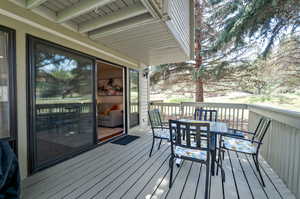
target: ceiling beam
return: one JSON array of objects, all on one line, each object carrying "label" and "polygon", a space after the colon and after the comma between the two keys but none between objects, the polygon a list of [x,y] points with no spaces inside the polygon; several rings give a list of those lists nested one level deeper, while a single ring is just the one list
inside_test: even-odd
[{"label": "ceiling beam", "polygon": [[126,20],[113,24],[109,26],[104,27],[100,29],[90,32],[89,35],[90,38],[95,40],[105,36],[121,32],[121,31],[125,31],[139,26],[147,24],[156,23],[157,21],[158,20],[154,20],[152,16],[148,14],[146,14]]},{"label": "ceiling beam", "polygon": [[80,1],[80,2],[73,5],[57,13],[57,22],[60,23],[64,22],[71,19],[81,15],[90,11],[97,8],[97,7],[101,7],[105,5],[114,1],[116,0],[83,0],[85,1]]},{"label": "ceiling beam", "polygon": [[35,8],[41,5],[42,4],[48,0],[26,0],[26,8],[31,9]]},{"label": "ceiling beam", "polygon": [[138,4],[127,7],[117,11],[114,13],[110,15],[105,16],[85,22],[79,25],[79,32],[83,33],[87,32],[100,28],[125,20],[144,14],[148,12],[148,11],[142,4],[138,3]]}]

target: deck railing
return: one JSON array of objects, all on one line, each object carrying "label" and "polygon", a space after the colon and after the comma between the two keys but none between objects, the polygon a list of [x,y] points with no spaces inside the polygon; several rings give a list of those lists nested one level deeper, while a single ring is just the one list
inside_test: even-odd
[{"label": "deck railing", "polygon": [[203,103],[185,102],[180,103],[150,103],[150,109],[159,109],[161,113],[163,121],[166,121],[170,119],[181,118],[188,118],[192,119],[194,117],[194,113],[196,108],[213,109],[218,111],[218,120],[228,123],[231,128],[242,129],[247,130],[248,126],[248,105],[244,104],[240,104],[218,103]]},{"label": "deck railing", "polygon": [[259,118],[263,116],[271,118],[271,126],[262,144],[261,154],[264,158],[285,183],[291,191],[295,194],[296,198],[300,198],[300,112],[289,111],[281,109],[277,109],[264,106],[241,104],[213,103],[205,103],[183,102],[181,103],[150,103],[149,108],[152,109],[159,109],[163,120],[166,121],[169,119],[184,118],[193,118],[195,108],[214,109],[218,111],[218,120],[226,122],[233,128],[242,129],[253,131],[258,123]]},{"label": "deck railing", "polygon": [[279,109],[272,108],[268,107],[260,106],[249,105],[249,129],[253,130],[258,121],[261,116],[265,116],[271,118],[272,120],[270,129],[265,138],[262,147],[261,154],[264,158],[285,183],[291,191],[295,194],[296,198],[300,198],[300,113],[296,112]]},{"label": "deck railing", "polygon": [[36,107],[36,112],[38,115],[41,114],[46,114],[63,113],[72,111],[73,108],[78,109],[78,110],[80,113],[91,112],[92,108],[92,104],[90,103],[58,103],[54,104],[37,104]]}]

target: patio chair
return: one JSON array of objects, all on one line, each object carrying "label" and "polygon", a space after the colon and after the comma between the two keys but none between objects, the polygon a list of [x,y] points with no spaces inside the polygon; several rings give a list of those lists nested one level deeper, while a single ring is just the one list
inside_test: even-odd
[{"label": "patio chair", "polygon": [[[206,199],[208,199],[210,195],[210,182],[211,176],[210,167],[211,159],[210,154],[211,150],[210,139],[212,134],[210,134],[210,123],[193,123],[181,121],[173,120],[169,120],[170,137],[174,137],[174,139],[171,139],[171,155],[169,161],[170,171],[170,175],[169,188],[171,188],[173,183],[173,167],[175,159],[179,159],[191,161],[200,163],[206,165],[206,172],[205,191],[204,195]],[[222,176],[222,190],[224,195],[224,188],[225,174],[223,168],[221,168]],[[202,137],[204,132],[207,137],[206,141],[201,140],[201,135]],[[186,140],[183,140],[183,131],[186,135]]]},{"label": "patio chair", "polygon": [[155,145],[155,139],[160,139],[160,142],[158,148],[159,151],[162,141],[163,140],[169,140],[169,128],[166,124],[162,122],[160,113],[158,109],[148,110],[149,119],[152,131],[153,137],[152,145],[151,148],[150,152],[149,157],[151,157],[154,145]]},{"label": "patio chair", "polygon": [[[224,136],[221,135],[219,142],[219,151],[218,164],[221,159],[221,164],[222,166],[221,150],[224,153],[225,150],[229,151],[233,151],[244,154],[251,155],[255,164],[255,166],[259,174],[261,181],[262,184],[265,188],[265,184],[260,170],[259,163],[258,159],[259,151],[263,142],[262,142],[268,129],[270,125],[271,121],[269,118],[262,118],[260,121],[256,132],[251,139],[247,139],[242,137]],[[217,174],[218,172],[218,167],[217,169]],[[224,160],[224,156],[223,154],[223,158]]]},{"label": "patio chair", "polygon": [[[215,122],[217,121],[218,114],[217,110],[207,109],[203,109],[202,107],[200,108],[196,108],[194,114],[194,120],[208,121]],[[204,136],[204,140],[205,138],[207,136]],[[214,139],[213,142],[214,143],[215,143]]]},{"label": "patio chair", "polygon": [[194,114],[194,118],[195,120],[210,121],[217,121],[218,115],[218,114],[217,110],[206,109],[200,108],[196,108]]}]

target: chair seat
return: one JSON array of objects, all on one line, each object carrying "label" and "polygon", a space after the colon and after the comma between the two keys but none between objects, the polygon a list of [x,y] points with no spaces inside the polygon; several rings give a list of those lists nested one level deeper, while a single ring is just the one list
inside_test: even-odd
[{"label": "chair seat", "polygon": [[241,152],[253,154],[256,153],[257,147],[255,143],[254,145],[251,141],[243,140],[236,138],[227,137],[223,137],[223,143],[225,148],[227,149],[236,151]]},{"label": "chair seat", "polygon": [[156,129],[154,134],[156,138],[157,137],[165,139],[169,139],[170,137],[170,133],[169,129]]},{"label": "chair seat", "polygon": [[176,146],[174,151],[175,155],[179,157],[184,157],[182,156],[192,158],[205,161],[207,157],[207,152],[205,151],[193,149],[186,148],[178,146]]}]

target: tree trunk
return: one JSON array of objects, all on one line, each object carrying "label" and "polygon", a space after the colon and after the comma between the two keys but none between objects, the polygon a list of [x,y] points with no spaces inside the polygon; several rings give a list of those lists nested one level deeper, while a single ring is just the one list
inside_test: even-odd
[{"label": "tree trunk", "polygon": [[[203,7],[200,3],[201,0],[196,0],[195,3],[195,30],[195,50],[196,62],[195,66],[196,70],[199,70],[202,65],[202,57],[200,51],[201,53],[201,41],[203,37],[202,36],[202,29]],[[195,98],[196,102],[204,102],[204,95],[203,80],[200,78],[198,78],[195,83],[196,84],[195,88],[196,86]]]}]

